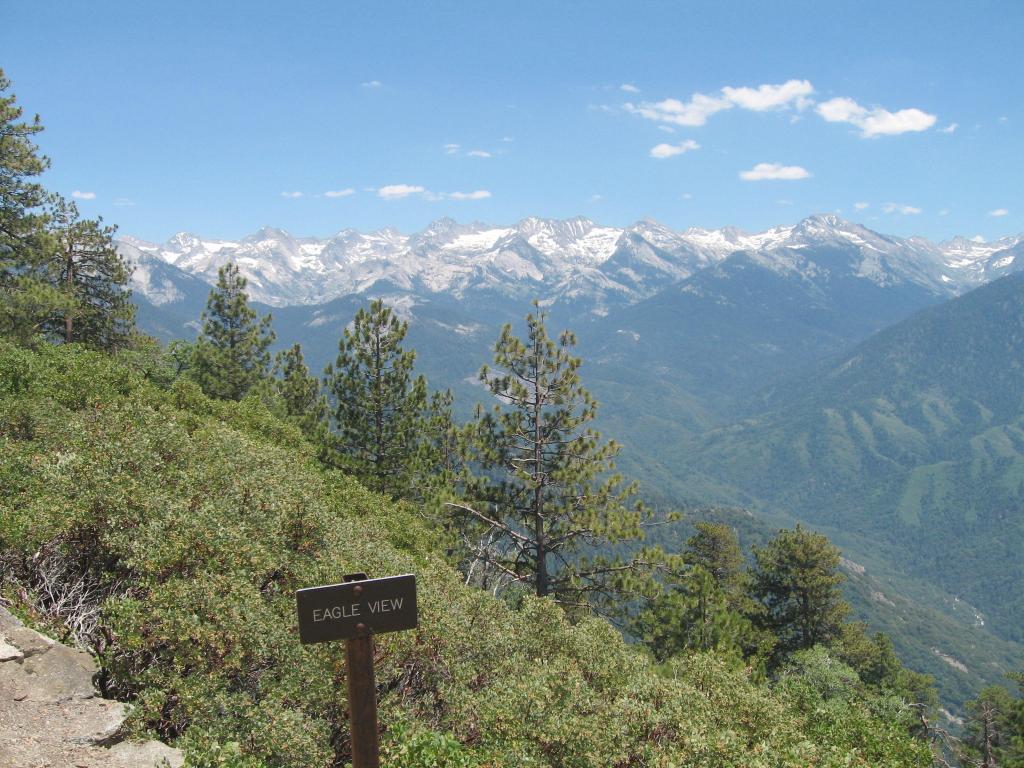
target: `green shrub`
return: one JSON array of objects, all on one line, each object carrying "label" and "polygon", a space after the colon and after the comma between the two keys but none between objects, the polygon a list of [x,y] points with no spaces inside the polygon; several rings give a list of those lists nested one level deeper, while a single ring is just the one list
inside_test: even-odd
[{"label": "green shrub", "polygon": [[663,766],[927,766],[928,750],[879,718],[860,700],[831,702],[809,683],[772,690],[735,665],[713,656],[685,656],[659,669],[604,621],[592,618],[573,624],[549,601],[526,597],[514,606],[463,585],[459,575],[434,550],[435,535],[410,506],[392,504],[339,473],[321,469],[296,429],[279,421],[255,398],[236,403],[214,402],[180,381],[167,389],[104,356],[69,347],[25,351],[0,344],[0,555],[7,598],[25,594],[38,612],[54,607],[44,596],[77,579],[101,607],[95,627],[61,613],[99,655],[108,692],[133,702],[132,731],[180,741],[194,766],[325,768],[349,759],[342,645],[299,645],[293,592],[299,587],[338,582],[345,573],[363,569],[372,576],[417,573],[420,628],[377,637],[377,674],[385,754],[395,766]]}]

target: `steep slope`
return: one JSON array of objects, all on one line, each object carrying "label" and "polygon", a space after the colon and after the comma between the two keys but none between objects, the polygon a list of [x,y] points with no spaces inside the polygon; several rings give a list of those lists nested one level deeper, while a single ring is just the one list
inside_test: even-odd
[{"label": "steep slope", "polygon": [[[294,589],[339,581],[344,572],[416,573],[419,627],[375,639],[384,764],[506,768],[584,765],[820,766],[824,768],[928,765],[928,746],[908,738],[898,701],[867,701],[849,680],[827,691],[827,707],[816,678],[795,672],[773,689],[711,655],[695,655],[658,669],[605,622],[590,618],[571,624],[553,602],[525,597],[506,602],[469,587],[433,547],[435,535],[407,505],[395,505],[364,490],[349,478],[320,468],[296,431],[276,419],[255,399],[234,403],[209,401],[184,381],[163,388],[114,360],[69,346],[31,351],[0,345],[0,399],[0,562],[5,563],[3,597],[26,602],[59,618],[83,608],[94,611],[97,627],[83,630],[100,652],[107,689],[137,705],[131,728],[175,741],[197,765],[272,765],[290,768],[344,764],[351,756],[343,711],[345,677],[336,646],[301,647],[296,638]],[[55,605],[53,589],[82,583],[88,596],[84,606]],[[31,578],[51,565],[47,593]],[[850,674],[830,661],[826,674]]]},{"label": "steep slope", "polygon": [[665,459],[685,487],[788,512],[796,517],[845,532],[887,553],[892,564],[940,586],[979,609],[979,618],[1005,637],[1024,640],[1024,513],[1024,275],[1006,277],[957,299],[927,310],[874,336],[856,349],[777,390],[771,397],[772,411],[676,446]]}]

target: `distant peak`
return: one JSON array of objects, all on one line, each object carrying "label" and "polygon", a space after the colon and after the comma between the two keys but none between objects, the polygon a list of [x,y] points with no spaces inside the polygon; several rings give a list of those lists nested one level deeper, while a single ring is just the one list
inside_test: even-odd
[{"label": "distant peak", "polygon": [[798,228],[822,228],[837,229],[849,227],[849,222],[845,220],[833,213],[825,213],[821,214],[814,214],[807,217],[798,224]]},{"label": "distant peak", "polygon": [[199,238],[193,234],[185,231],[181,231],[172,236],[168,241],[168,245],[172,247],[176,246],[183,248],[188,248],[193,247],[200,242]]},{"label": "distant peak", "polygon": [[458,227],[458,223],[450,217],[442,217],[431,222],[423,232],[423,234],[442,234],[450,231]]},{"label": "distant peak", "polygon": [[267,225],[264,225],[249,239],[262,240],[288,238],[290,238],[289,233],[285,230]]}]

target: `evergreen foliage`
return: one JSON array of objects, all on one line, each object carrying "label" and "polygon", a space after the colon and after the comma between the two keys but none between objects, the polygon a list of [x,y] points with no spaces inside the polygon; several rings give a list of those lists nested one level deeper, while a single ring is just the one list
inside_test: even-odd
[{"label": "evergreen foliage", "polygon": [[360,479],[367,487],[395,498],[410,494],[415,472],[414,459],[419,449],[427,396],[426,380],[421,376],[412,377],[416,353],[401,346],[409,327],[379,298],[358,311],[350,328],[344,329],[336,362],[325,371],[325,384],[333,409],[333,424],[335,428],[330,444],[333,463]]},{"label": "evergreen foliage", "polygon": [[838,572],[840,552],[822,535],[807,530],[798,525],[795,530],[784,530],[764,547],[754,548],[755,568],[752,574],[751,592],[765,609],[759,618],[761,626],[774,634],[777,640],[772,659],[776,665],[797,651],[809,649],[820,644],[829,644],[840,636],[849,605],[843,600],[839,586],[844,577]]},{"label": "evergreen foliage", "polygon": [[250,306],[245,290],[247,282],[232,262],[219,268],[217,285],[210,291],[206,309],[202,316],[202,331],[192,352],[189,373],[208,396],[228,400],[240,400],[257,384],[267,378],[270,361],[269,348],[275,337],[271,327],[271,318],[269,314],[258,320],[256,312]]},{"label": "evergreen foliage", "polygon": [[[579,381],[580,359],[571,353],[576,341],[572,332],[564,331],[556,341],[547,335],[545,313],[538,311],[525,317],[528,331],[525,342],[514,335],[510,324],[504,327],[494,349],[495,372],[485,365],[478,376],[498,402],[490,411],[478,406],[475,421],[467,427],[467,450],[474,476],[467,477],[460,499],[448,505],[463,521],[468,542],[479,542],[472,556],[498,584],[526,584],[539,596],[552,596],[561,603],[581,607],[614,601],[637,565],[611,556],[589,553],[616,541],[642,539],[642,524],[648,514],[639,503],[629,503],[637,489],[613,473],[618,444],[605,442],[590,425],[597,413],[597,403]],[[642,556],[658,556],[657,552],[645,552]]]},{"label": "evergreen foliage", "polygon": [[700,566],[694,566],[685,575],[674,582],[666,593],[652,600],[650,606],[639,615],[633,624],[633,631],[649,647],[656,658],[661,661],[691,651],[712,651],[730,658],[741,659],[750,657],[757,646],[758,634],[751,621],[734,607],[729,595],[722,589],[711,572]]},{"label": "evergreen foliage", "polygon": [[[984,689],[977,699],[968,702],[967,709],[968,718],[962,743],[961,755],[963,764],[980,768],[1024,768],[1024,698],[1012,695],[1005,687],[991,686]],[[1020,684],[1020,693],[1024,695],[1024,675],[1011,676]]]},{"label": "evergreen foliage", "polygon": [[[772,687],[712,654],[687,654],[656,669],[605,621],[587,617],[573,625],[552,601],[525,597],[515,605],[463,585],[461,577],[433,551],[435,536],[407,505],[393,505],[314,461],[315,450],[296,427],[274,416],[255,396],[239,402],[210,400],[185,378],[162,385],[149,364],[139,370],[134,357],[115,358],[68,345],[30,351],[0,341],[0,592],[27,619],[75,629],[100,658],[106,692],[132,701],[131,735],[155,734],[186,748],[190,765],[244,768],[331,768],[350,760],[343,710],[345,681],[339,645],[299,646],[295,629],[294,589],[339,580],[343,573],[360,569],[379,575],[412,571],[418,575],[420,626],[376,639],[383,751],[393,765],[409,768],[449,765],[483,768],[694,765],[709,768],[923,768],[931,762],[926,744],[908,737],[895,702],[871,697],[856,685],[856,673],[805,661]],[[76,605],[60,597],[82,588],[88,598]]]},{"label": "evergreen foliage", "polygon": [[116,249],[113,239],[116,227],[103,225],[102,219],[81,220],[76,203],[57,199],[51,215],[51,225],[56,247],[54,256],[59,288],[67,298],[67,308],[61,317],[54,317],[49,324],[50,334],[68,343],[82,343],[95,348],[113,350],[127,346],[134,333],[135,306],[130,299],[130,290],[126,287],[131,272]]},{"label": "evergreen foliage", "polygon": [[69,309],[68,298],[56,288],[56,274],[52,260],[48,257],[53,244],[46,230],[47,218],[45,206],[52,198],[36,179],[50,166],[49,159],[41,155],[32,138],[44,129],[37,114],[31,121],[22,120],[23,111],[10,91],[11,83],[0,68],[0,332],[26,341],[42,331],[45,324],[55,313]]},{"label": "evergreen foliage", "polygon": [[687,564],[702,568],[712,577],[719,588],[728,592],[736,592],[743,584],[745,562],[738,538],[733,528],[721,522],[699,521],[695,525],[696,531],[687,541],[684,560]]},{"label": "evergreen foliage", "polygon": [[744,660],[752,666],[761,668],[775,642],[771,633],[757,627],[752,619],[759,616],[759,607],[749,595],[749,581],[736,533],[732,527],[720,522],[698,521],[681,558],[690,567],[680,576],[668,580],[664,593],[655,597],[633,622],[633,630],[660,661],[693,650],[707,651],[714,650],[731,658]]},{"label": "evergreen foliage", "polygon": [[23,113],[10,89],[11,84],[0,69],[0,332],[25,342],[39,336],[111,350],[128,345],[134,334],[134,308],[126,287],[130,272],[113,244],[114,227],[104,226],[101,219],[81,220],[76,205],[46,191],[36,179],[49,167],[49,159],[40,155],[32,138],[43,129],[38,115],[31,121],[22,120]]},{"label": "evergreen foliage", "polygon": [[321,393],[319,379],[310,375],[304,361],[301,345],[297,343],[275,355],[273,388],[283,404],[286,418],[296,424],[308,438],[314,441],[322,440],[327,418],[327,406],[325,397]]}]

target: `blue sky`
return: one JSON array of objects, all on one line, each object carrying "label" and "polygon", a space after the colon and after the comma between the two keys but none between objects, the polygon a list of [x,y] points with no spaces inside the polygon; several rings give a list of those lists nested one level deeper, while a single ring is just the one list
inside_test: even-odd
[{"label": "blue sky", "polygon": [[0,0],[0,61],[26,111],[40,113],[47,128],[39,142],[54,161],[46,183],[66,195],[77,193],[82,211],[120,225],[121,232],[159,241],[182,229],[210,236],[239,237],[267,223],[303,235],[325,236],[345,227],[418,229],[440,216],[507,224],[528,215],[563,217],[582,214],[604,223],[623,226],[647,215],[675,228],[733,225],[753,231],[830,210],[884,232],[942,238],[957,234],[990,238],[1023,230],[1024,64],[1018,48],[1024,15],[1022,2],[692,3],[642,2],[487,3],[115,2],[84,3]]}]

